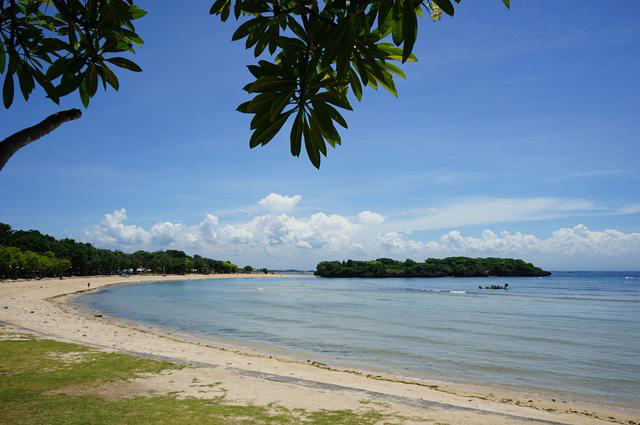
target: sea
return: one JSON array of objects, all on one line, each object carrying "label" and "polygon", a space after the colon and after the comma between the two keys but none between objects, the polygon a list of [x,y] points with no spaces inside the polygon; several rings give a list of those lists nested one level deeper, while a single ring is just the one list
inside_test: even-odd
[{"label": "sea", "polygon": [[[281,350],[301,358],[425,379],[493,386],[526,392],[560,394],[580,400],[599,401],[622,406],[640,406],[640,272],[556,272],[547,277],[471,278],[366,278],[334,279],[293,276],[281,279],[268,278],[179,281],[112,286],[76,298],[81,306],[110,316],[214,341],[219,338]],[[486,286],[509,283],[509,290],[479,289]]]}]

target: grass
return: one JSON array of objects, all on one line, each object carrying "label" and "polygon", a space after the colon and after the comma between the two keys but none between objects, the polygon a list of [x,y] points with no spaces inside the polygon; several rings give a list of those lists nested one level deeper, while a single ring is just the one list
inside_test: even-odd
[{"label": "grass", "polygon": [[270,424],[363,425],[385,423],[387,419],[399,419],[371,410],[363,413],[347,410],[308,412],[301,409],[290,410],[277,406],[231,405],[221,397],[212,400],[188,399],[177,399],[174,395],[152,396],[138,396],[131,398],[105,398],[94,395],[66,395],[54,391],[71,386],[94,385],[130,379],[144,373],[154,373],[182,367],[169,362],[145,359],[124,354],[100,352],[83,346],[16,335],[14,340],[6,332],[0,340],[0,424],[25,425],[39,424],[64,425],[116,424],[121,425],[132,424]]}]

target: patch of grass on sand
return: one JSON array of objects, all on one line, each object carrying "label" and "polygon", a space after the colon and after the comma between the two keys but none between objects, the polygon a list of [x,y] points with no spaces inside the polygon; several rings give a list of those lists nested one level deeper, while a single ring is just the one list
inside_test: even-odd
[{"label": "patch of grass on sand", "polygon": [[63,425],[88,424],[261,424],[340,424],[347,425],[380,423],[386,416],[374,411],[362,413],[350,411],[332,411],[308,412],[297,409],[291,411],[282,407],[243,405],[233,405],[225,402],[224,397],[211,400],[187,399],[178,399],[171,395],[155,396],[138,396],[130,398],[105,398],[94,395],[72,395],[58,394],[55,390],[70,386],[99,384],[130,379],[144,373],[154,373],[181,367],[170,362],[151,360],[123,354],[102,352],[78,345],[34,338],[0,340],[0,424],[24,425],[39,424]]}]

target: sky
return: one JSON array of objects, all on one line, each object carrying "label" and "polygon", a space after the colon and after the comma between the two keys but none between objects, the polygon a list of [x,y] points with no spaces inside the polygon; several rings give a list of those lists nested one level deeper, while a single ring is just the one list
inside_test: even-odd
[{"label": "sky", "polygon": [[[136,26],[145,43],[133,59],[145,70],[141,73],[119,72],[120,92],[98,92],[80,120],[68,123],[15,155],[0,174],[0,221],[19,229],[37,229],[57,237],[68,237],[127,252],[169,248],[260,267],[309,269],[322,260],[388,257],[421,259],[454,255],[519,257],[550,270],[639,270],[640,260],[640,1],[620,0],[610,9],[601,1],[513,1],[510,12],[498,1],[464,1],[456,8],[456,16],[436,23],[422,21],[415,51],[420,61],[402,66],[409,78],[397,82],[399,97],[369,89],[353,111],[344,114],[350,128],[342,132],[343,145],[331,150],[318,172],[304,156],[291,157],[287,130],[265,147],[249,149],[249,116],[235,112],[235,106],[248,99],[241,88],[252,79],[245,66],[255,61],[242,42],[230,42],[236,22],[223,23],[208,14],[208,2],[139,2],[149,13]],[[67,96],[58,107],[36,92],[27,103],[17,97],[11,109],[0,112],[0,138],[33,124],[59,110],[82,105],[77,95]]]}]

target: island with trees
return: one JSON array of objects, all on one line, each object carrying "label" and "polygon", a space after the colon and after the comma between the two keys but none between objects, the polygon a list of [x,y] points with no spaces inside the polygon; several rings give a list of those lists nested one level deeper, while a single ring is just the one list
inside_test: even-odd
[{"label": "island with trees", "polygon": [[502,258],[485,258],[449,257],[442,259],[429,258],[423,262],[418,262],[408,259],[403,262],[387,258],[380,258],[375,260],[361,261],[352,260],[342,261],[324,261],[319,263],[314,274],[321,277],[357,277],[376,278],[399,277],[477,277],[500,276],[529,277],[548,276],[552,274],[520,259]]},{"label": "island with trees", "polygon": [[[164,274],[178,274],[197,273],[201,274],[218,273],[237,273],[240,267],[228,261],[223,261],[202,257],[198,255],[190,256],[180,250],[167,250],[152,252],[141,250],[131,253],[125,253],[119,250],[99,249],[88,243],[83,243],[67,238],[59,240],[35,230],[13,230],[9,225],[0,223],[0,279],[36,278],[45,277],[78,276],[151,273]],[[247,265],[242,271],[249,273],[254,269]]]}]

